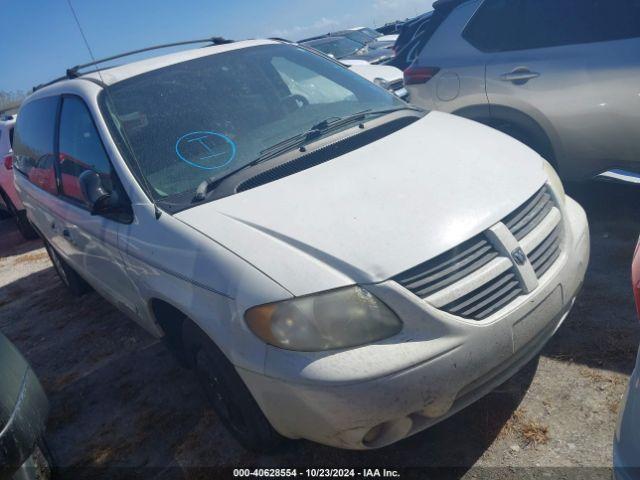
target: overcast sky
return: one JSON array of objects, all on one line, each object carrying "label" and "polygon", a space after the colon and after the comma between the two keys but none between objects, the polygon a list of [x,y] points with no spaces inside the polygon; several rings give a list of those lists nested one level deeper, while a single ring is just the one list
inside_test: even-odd
[{"label": "overcast sky", "polygon": [[[207,0],[71,0],[95,57],[102,57],[155,44],[219,35],[234,39],[276,36],[297,40],[303,37],[354,26],[378,26],[393,20],[406,18],[431,10],[432,0],[237,0],[229,1]],[[91,60],[66,0],[0,0],[2,8],[3,39],[0,43],[0,57],[1,61],[0,90],[27,90],[38,84],[62,75],[68,67]]]}]

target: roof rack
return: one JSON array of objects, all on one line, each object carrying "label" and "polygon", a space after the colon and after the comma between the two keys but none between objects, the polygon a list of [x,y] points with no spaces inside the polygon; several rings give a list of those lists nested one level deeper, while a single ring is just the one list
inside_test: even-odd
[{"label": "roof rack", "polygon": [[72,79],[81,76],[80,70],[92,66],[133,55],[149,51],[199,43],[210,43],[213,45],[220,45],[232,43],[235,41],[219,37],[211,37],[209,38],[171,43],[148,47],[127,52],[97,60],[84,64],[74,66],[66,70],[66,75],[57,78],[44,84],[41,84],[33,88],[34,91],[66,79]]},{"label": "roof rack", "polygon": [[433,4],[433,9],[436,10],[452,10],[456,7],[465,2],[467,0],[436,0]]}]

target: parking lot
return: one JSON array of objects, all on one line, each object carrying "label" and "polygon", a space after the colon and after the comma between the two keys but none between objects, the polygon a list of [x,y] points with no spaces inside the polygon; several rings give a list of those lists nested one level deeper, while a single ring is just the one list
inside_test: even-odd
[{"label": "parking lot", "polygon": [[0,329],[23,351],[44,384],[52,405],[47,437],[61,468],[61,478],[126,476],[133,473],[152,472],[161,478],[209,478],[203,467],[234,466],[290,467],[295,466],[410,466],[457,467],[471,479],[479,470],[495,472],[496,478],[523,466],[600,468],[590,473],[610,479],[611,447],[619,403],[634,364],[640,333],[629,282],[630,263],[640,226],[640,193],[632,187],[600,183],[571,186],[567,189],[587,210],[591,225],[592,257],[584,288],[571,315],[553,340],[545,348],[539,360],[485,398],[436,427],[385,449],[369,452],[342,451],[302,441],[287,443],[275,456],[255,456],[243,450],[220,425],[214,413],[207,408],[192,374],[180,368],[163,346],[94,293],[76,299],[70,296],[57,278],[40,241],[23,243],[10,220],[0,222]]}]

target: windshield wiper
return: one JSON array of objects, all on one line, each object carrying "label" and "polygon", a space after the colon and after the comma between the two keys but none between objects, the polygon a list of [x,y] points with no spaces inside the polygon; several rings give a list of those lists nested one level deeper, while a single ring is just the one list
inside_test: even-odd
[{"label": "windshield wiper", "polygon": [[200,202],[206,199],[208,192],[212,191],[226,179],[242,171],[255,166],[266,161],[298,148],[303,149],[305,145],[325,134],[355,122],[364,120],[367,116],[387,114],[403,110],[409,110],[423,112],[425,111],[422,109],[406,105],[406,106],[375,110],[369,109],[354,113],[344,117],[330,117],[315,124],[305,132],[295,135],[261,151],[259,156],[254,160],[220,177],[211,177],[200,183],[196,190],[192,203]]}]

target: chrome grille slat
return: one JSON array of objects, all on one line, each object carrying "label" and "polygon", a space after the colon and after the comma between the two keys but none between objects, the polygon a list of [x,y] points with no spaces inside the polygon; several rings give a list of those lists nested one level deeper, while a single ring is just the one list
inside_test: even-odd
[{"label": "chrome grille slat", "polygon": [[396,277],[396,281],[415,294],[423,298],[456,282],[460,279],[482,267],[498,256],[498,252],[493,247],[483,236],[478,236],[443,254],[430,261],[420,265]]},{"label": "chrome grille slat", "polygon": [[[506,284],[508,288],[516,277],[512,272],[508,272],[494,280],[494,281],[484,285],[478,289],[448,305],[445,306],[450,312],[456,314],[461,311],[467,314],[471,314],[479,308],[482,308],[487,299],[491,299],[495,292],[499,294],[501,290]],[[484,299],[484,303],[480,301]]]},{"label": "chrome grille slat", "polygon": [[541,278],[555,262],[560,255],[560,246],[561,242],[560,235],[561,231],[559,227],[558,227],[551,232],[551,233],[540,245],[533,250],[529,256],[529,258],[538,278]]},{"label": "chrome grille slat", "polygon": [[539,277],[542,277],[551,267],[559,257],[560,255],[560,250],[555,250],[553,254],[546,262],[539,266],[539,268],[535,271],[537,272]]},{"label": "chrome grille slat", "polygon": [[540,245],[533,250],[529,256],[529,259],[533,265],[539,260],[541,256],[553,246],[553,244],[559,244],[559,240],[557,236],[557,230],[554,230]]},{"label": "chrome grille slat", "polygon": [[[468,258],[431,277],[427,277],[424,281],[412,285],[408,288],[413,289],[419,292],[419,296],[426,296],[433,292],[444,288],[456,282],[460,279],[485,265],[498,256],[497,252],[491,250],[490,246]],[[430,282],[429,287],[423,287]]]},{"label": "chrome grille slat", "polygon": [[522,289],[513,271],[514,270],[510,270],[496,279],[464,297],[444,307],[444,310],[455,315],[476,320],[482,320],[505,306],[518,296],[522,294]]},{"label": "chrome grille slat", "polygon": [[545,186],[535,194],[532,198],[506,218],[503,222],[516,238],[519,241],[528,235],[546,216],[553,207],[552,199]]}]

